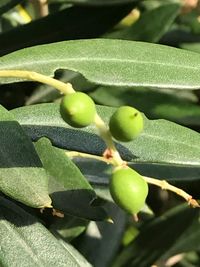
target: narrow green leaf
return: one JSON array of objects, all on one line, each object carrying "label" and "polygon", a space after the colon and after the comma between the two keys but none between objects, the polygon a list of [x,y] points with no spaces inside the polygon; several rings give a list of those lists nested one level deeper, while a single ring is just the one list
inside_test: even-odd
[{"label": "narrow green leaf", "polygon": [[5,194],[29,206],[38,208],[47,207],[51,207],[51,200],[48,194],[48,178],[40,160],[36,153],[36,152],[31,141],[17,121],[15,119],[13,115],[1,106],[0,107],[0,176],[0,190]]},{"label": "narrow green leaf", "polygon": [[23,267],[27,266],[32,267],[38,266],[51,267],[55,266],[62,267],[66,266],[67,267],[71,266],[76,267],[92,267],[73,247],[66,243],[63,245],[35,218],[13,203],[1,197],[0,200],[0,233],[1,237],[0,242],[0,265],[3,267],[14,267],[18,266]]},{"label": "narrow green leaf", "polygon": [[[149,120],[145,118],[145,125],[143,133],[137,138],[131,142],[127,143],[117,143],[117,146],[121,154],[127,161],[163,163],[176,165],[178,164],[182,164],[189,167],[194,166],[198,167],[200,162],[200,149],[199,145],[200,141],[200,134],[190,129],[165,120]],[[87,127],[84,129],[77,129],[69,127],[61,118],[59,110],[59,105],[55,104],[42,104],[32,106],[19,108],[12,111],[17,119],[27,132],[33,139],[37,139],[42,136],[48,136],[55,145],[69,150],[73,150],[91,153],[92,154],[102,155],[105,148],[103,141],[98,137],[97,132],[94,126]],[[103,106],[97,106],[98,112],[107,123],[115,109]]]},{"label": "narrow green leaf", "polygon": [[176,4],[171,4],[167,5],[163,5],[154,9],[147,11],[141,15],[141,17],[131,26],[127,28],[107,35],[108,38],[113,38],[129,40],[152,42],[158,42],[161,37],[168,31],[178,14],[180,9],[180,5]]},{"label": "narrow green leaf", "polygon": [[175,244],[177,240],[184,232],[190,225],[193,221],[197,220],[198,214],[199,213],[198,209],[192,209],[185,205],[182,205],[171,210],[160,217],[156,218],[151,222],[147,223],[147,225],[142,229],[140,233],[132,243],[128,247],[123,250],[115,260],[113,267],[120,267],[124,266],[136,267],[140,266],[141,267],[151,266],[157,260],[171,247]]},{"label": "narrow green leaf", "polygon": [[95,207],[91,206],[91,202],[96,198],[95,192],[91,186],[76,166],[66,155],[62,150],[53,147],[48,139],[42,138],[36,143],[35,147],[46,170],[50,175],[49,184],[49,189],[53,207],[65,213],[87,219],[94,220],[102,220],[107,218],[106,212],[100,207]]},{"label": "narrow green leaf", "polygon": [[[53,76],[56,69],[68,69],[79,72],[85,76],[88,80],[97,84],[120,86],[140,86],[183,89],[199,89],[200,81],[199,71],[200,65],[200,55],[186,50],[154,44],[121,40],[95,39],[89,40],[81,40],[61,42],[28,48],[15,52],[0,58],[1,65],[0,69],[20,69],[33,71],[41,73],[45,75]],[[6,83],[16,81],[16,78],[0,78],[1,83]]]}]

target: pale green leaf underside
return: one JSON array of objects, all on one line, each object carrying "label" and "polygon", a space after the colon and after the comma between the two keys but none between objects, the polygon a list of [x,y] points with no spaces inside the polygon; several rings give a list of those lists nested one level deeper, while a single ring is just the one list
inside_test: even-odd
[{"label": "pale green leaf underside", "polygon": [[[7,69],[17,69],[35,71],[52,77],[57,69],[67,69],[79,72],[92,82],[98,84],[120,86],[142,86],[186,89],[196,89],[200,88],[200,77],[199,73],[200,63],[200,55],[196,53],[166,46],[154,44],[139,42],[120,40],[98,39],[93,39],[89,40],[83,40],[67,41],[56,43],[37,46],[20,50],[0,58],[0,70]],[[16,78],[1,78],[0,83],[6,83],[16,81]]]}]

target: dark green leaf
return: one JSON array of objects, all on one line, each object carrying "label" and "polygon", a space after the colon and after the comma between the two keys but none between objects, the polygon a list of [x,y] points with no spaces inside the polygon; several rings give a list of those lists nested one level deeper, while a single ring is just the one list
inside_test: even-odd
[{"label": "dark green leaf", "polygon": [[43,138],[36,143],[36,149],[44,166],[44,167],[50,176],[49,183],[49,187],[50,195],[52,199],[53,207],[63,212],[68,214],[73,215],[87,219],[96,220],[102,220],[107,218],[107,215],[104,210],[100,207],[95,207],[91,206],[91,203],[96,197],[95,191],[93,190],[91,186],[76,166],[66,155],[62,150],[52,147],[50,142],[47,138]]},{"label": "dark green leaf", "polygon": [[[32,46],[37,44],[41,44],[65,40],[89,38],[94,38],[100,35],[105,33],[108,29],[112,28],[117,22],[127,14],[128,14],[135,5],[134,3],[127,4],[122,5],[106,7],[78,6],[71,7],[52,14],[43,18],[41,18],[25,25],[16,28],[4,33],[0,35],[0,56],[5,54],[25,47]],[[66,54],[65,47],[64,49]]]},{"label": "dark green leaf", "polygon": [[185,205],[174,208],[162,216],[157,218],[156,218],[145,226],[140,233],[133,242],[126,248],[119,255],[115,260],[113,267],[120,267],[125,266],[136,267],[140,266],[141,267],[151,266],[157,260],[171,247],[175,244],[177,240],[184,232],[188,228],[189,228],[191,223],[197,219],[199,211],[198,209],[192,209]]},{"label": "dark green leaf", "polygon": [[73,247],[66,243],[63,245],[35,218],[13,203],[1,197],[0,200],[0,233],[1,237],[0,242],[0,263],[2,267],[14,267],[18,266],[23,267],[27,266],[32,267],[38,266],[51,267],[55,266],[59,267],[63,266],[70,267],[68,266],[79,267],[87,267],[91,266]]},{"label": "dark green leaf", "polygon": [[[33,71],[52,76],[57,69],[68,69],[79,72],[92,82],[98,84],[120,86],[136,86],[159,87],[183,89],[199,89],[200,79],[199,73],[200,61],[200,54],[180,49],[154,44],[121,40],[94,39],[92,40],[81,40],[55,43],[47,45],[37,46],[25,49],[12,53],[1,58],[1,70],[6,69],[21,69]],[[0,78],[1,83],[13,82],[17,80],[16,78]]]},{"label": "dark green leaf", "polygon": [[14,116],[1,106],[0,107],[0,176],[0,190],[7,195],[29,206],[38,208],[47,207],[51,206],[51,200],[48,194],[48,178],[40,160],[36,153],[32,143],[19,124],[15,119]]},{"label": "dark green leaf", "polygon": [[127,28],[107,35],[108,38],[113,38],[129,40],[152,42],[158,42],[160,38],[164,35],[164,33],[168,31],[178,14],[180,9],[180,5],[176,4],[171,4],[167,5],[164,5],[149,11],[148,11],[141,15],[141,17],[131,26]]}]

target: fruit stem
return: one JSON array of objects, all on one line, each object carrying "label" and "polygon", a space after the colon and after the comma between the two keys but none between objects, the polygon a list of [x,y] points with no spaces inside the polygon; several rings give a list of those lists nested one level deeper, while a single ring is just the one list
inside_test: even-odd
[{"label": "fruit stem", "polygon": [[61,93],[66,94],[74,93],[75,91],[70,83],[64,83],[51,77],[46,76],[32,71],[14,70],[0,70],[0,77],[9,77],[24,78],[35,81],[43,83],[54,87],[60,91]]},{"label": "fruit stem", "polygon": [[187,193],[183,190],[170,184],[166,181],[164,180],[160,180],[153,178],[143,176],[143,177],[147,183],[155,185],[160,187],[160,188],[164,190],[168,190],[173,192],[184,198],[188,203],[190,205],[193,207],[200,207],[200,206],[196,200],[192,198],[192,196]]},{"label": "fruit stem", "polygon": [[[95,116],[95,118],[94,122],[99,132],[100,137],[103,139],[107,147],[106,151],[105,152],[105,156],[107,151],[111,152],[110,153],[110,157],[113,161],[113,165],[120,166],[126,164],[122,159],[119,153],[116,148],[112,138],[112,136],[109,130],[109,129],[101,118],[97,113]],[[104,157],[106,158],[106,156]]]}]

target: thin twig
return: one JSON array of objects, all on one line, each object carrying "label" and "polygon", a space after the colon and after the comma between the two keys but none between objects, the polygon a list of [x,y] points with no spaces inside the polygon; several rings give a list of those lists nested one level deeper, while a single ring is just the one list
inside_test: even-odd
[{"label": "thin twig", "polygon": [[71,84],[69,83],[64,83],[58,80],[44,75],[36,72],[31,71],[17,70],[0,70],[0,77],[10,77],[23,78],[43,83],[54,87],[64,94],[74,93],[75,92]]},{"label": "thin twig", "polygon": [[200,206],[196,200],[190,195],[183,190],[170,184],[166,181],[164,180],[160,180],[153,178],[143,176],[147,183],[152,184],[158,186],[162,189],[164,190],[168,190],[177,194],[186,200],[190,206],[191,205],[193,207],[200,207]]},{"label": "thin twig", "polygon": [[107,126],[98,114],[96,114],[94,122],[99,132],[99,134],[104,141],[107,147],[107,148],[103,155],[105,159],[112,159],[114,164],[114,165],[119,166],[126,165],[126,162],[122,160],[122,159],[118,151],[115,146],[113,139],[108,127]]},{"label": "thin twig", "polygon": [[[167,190],[173,192],[177,194],[186,200],[190,206],[191,205],[193,207],[200,207],[200,206],[198,203],[193,197],[183,190],[170,184],[166,181],[165,180],[161,180],[144,176],[143,177],[148,184],[156,185],[157,186],[164,190]],[[73,157],[77,157],[88,158],[97,160],[102,161],[108,164],[116,165],[112,158],[110,159],[105,158],[105,157],[93,155],[76,151],[69,151],[71,152],[66,152],[66,155],[73,158]]]},{"label": "thin twig", "polygon": [[94,155],[80,152],[76,151],[66,151],[65,153],[68,157],[75,158],[73,157],[87,158],[97,160],[104,162],[108,164],[112,164],[112,160],[111,159],[107,159],[101,156]]}]

